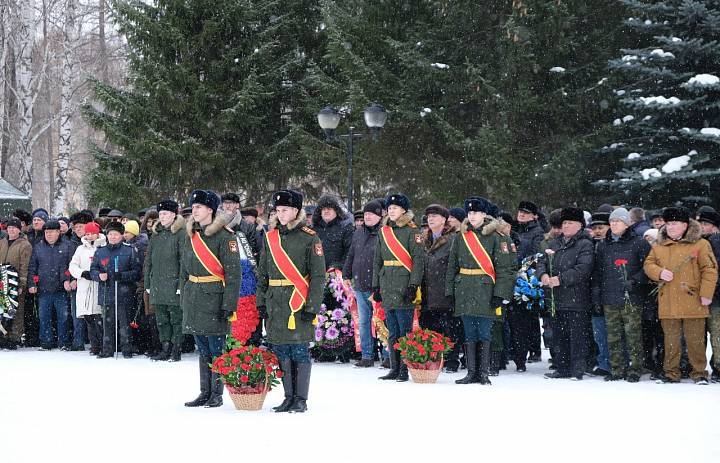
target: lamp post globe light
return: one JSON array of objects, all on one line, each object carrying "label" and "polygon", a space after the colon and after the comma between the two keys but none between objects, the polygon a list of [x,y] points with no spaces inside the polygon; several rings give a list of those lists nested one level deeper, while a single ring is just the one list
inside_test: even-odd
[{"label": "lamp post globe light", "polygon": [[[336,130],[339,124],[341,117],[340,113],[331,106],[327,106],[318,112],[317,117],[319,125],[323,130],[328,141],[333,141],[340,140],[344,141],[346,146],[348,175],[347,180],[347,204],[348,210],[351,214],[353,210],[353,160],[355,139],[362,140],[366,134],[355,132],[355,128],[350,126],[347,134],[341,135],[336,135]],[[383,106],[376,103],[372,103],[364,109],[364,120],[366,125],[370,130],[372,141],[376,142],[380,131],[384,126],[387,120],[387,112]]]}]

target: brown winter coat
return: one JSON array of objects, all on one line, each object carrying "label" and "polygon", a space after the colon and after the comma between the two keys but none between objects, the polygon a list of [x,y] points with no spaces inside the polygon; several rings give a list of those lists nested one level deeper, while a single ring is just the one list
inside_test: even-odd
[{"label": "brown winter coat", "polygon": [[32,246],[24,234],[21,234],[17,240],[10,247],[7,237],[0,241],[0,264],[7,264],[11,265],[18,271],[19,281],[19,286],[23,292],[27,286],[27,278],[29,266],[29,262],[32,254]]},{"label": "brown winter coat", "polygon": [[672,281],[662,283],[658,296],[658,314],[660,319],[705,318],[709,316],[708,306],[701,305],[700,297],[712,299],[715,291],[715,287],[718,276],[717,264],[709,242],[702,238],[701,224],[692,219],[683,238],[677,241],[668,238],[665,226],[659,231],[657,243],[652,248],[644,263],[644,271],[650,279],[660,283],[660,274],[664,268],[675,273]]}]

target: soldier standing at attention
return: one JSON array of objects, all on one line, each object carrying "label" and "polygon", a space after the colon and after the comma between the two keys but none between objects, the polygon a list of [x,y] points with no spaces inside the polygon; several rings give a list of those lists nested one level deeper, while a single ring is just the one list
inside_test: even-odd
[{"label": "soldier standing at attention", "polygon": [[183,316],[183,333],[193,335],[200,355],[200,395],[194,400],[184,404],[189,407],[218,407],[222,405],[223,386],[219,376],[211,370],[210,365],[215,358],[221,354],[229,327],[228,319],[237,308],[240,279],[240,274],[237,243],[233,232],[227,228],[223,215],[215,216],[221,199],[211,190],[196,190],[191,193],[189,202],[192,211],[186,226],[187,234],[181,247],[180,276],[181,293],[180,300]]},{"label": "soldier standing at attention", "polygon": [[391,349],[391,368],[388,374],[379,378],[385,380],[408,381],[408,368],[401,360],[399,351],[393,347],[399,338],[411,332],[414,313],[414,301],[424,273],[424,251],[421,232],[413,222],[414,215],[410,208],[410,200],[405,196],[397,193],[388,195],[385,201],[387,216],[383,219],[379,233],[379,241],[375,253],[373,271],[373,299],[377,302],[383,302],[389,334],[389,349]]},{"label": "soldier standing at attention", "polygon": [[314,231],[306,226],[306,213],[302,206],[303,195],[293,190],[280,190],[273,195],[273,207],[277,215],[271,219],[258,264],[257,299],[258,310],[266,322],[267,340],[280,362],[285,398],[281,405],[273,408],[277,412],[306,412],[311,370],[309,344],[314,338],[313,322],[321,306],[325,284],[325,261],[322,244]]},{"label": "soldier standing at attention", "polygon": [[470,197],[463,202],[468,216],[463,223],[450,251],[446,280],[446,295],[454,298],[455,315],[462,317],[465,337],[467,377],[455,381],[459,384],[479,383],[485,385],[490,385],[489,372],[492,328],[494,320],[499,316],[507,300],[511,299],[515,279],[514,272],[516,254],[511,242],[498,233],[504,223],[489,216],[497,208],[484,198],[478,197]]}]

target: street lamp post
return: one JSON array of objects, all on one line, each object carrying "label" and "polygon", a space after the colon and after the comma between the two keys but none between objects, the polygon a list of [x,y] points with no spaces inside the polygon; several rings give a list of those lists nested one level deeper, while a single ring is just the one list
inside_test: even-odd
[{"label": "street lamp post", "polygon": [[[339,124],[341,117],[337,110],[328,105],[317,113],[318,124],[324,130],[327,141],[343,140],[346,145],[348,178],[347,179],[347,200],[348,210],[351,214],[353,210],[353,160],[355,145],[355,140],[362,140],[366,134],[360,133],[356,133],[354,127],[350,126],[347,134],[339,135],[335,132]],[[384,126],[387,119],[387,113],[383,106],[374,103],[365,108],[364,113],[364,119],[367,126],[369,128],[372,141],[377,141],[380,131]]]}]

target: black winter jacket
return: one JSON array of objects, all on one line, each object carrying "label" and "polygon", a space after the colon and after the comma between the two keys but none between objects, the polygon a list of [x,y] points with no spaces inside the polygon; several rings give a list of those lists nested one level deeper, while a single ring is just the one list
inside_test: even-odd
[{"label": "black winter jacket", "polygon": [[374,227],[368,227],[364,225],[356,229],[352,237],[351,244],[343,269],[343,279],[353,280],[353,288],[360,291],[369,292],[372,288],[373,262],[375,251],[378,241],[378,236],[379,224]]},{"label": "black winter jacket", "polygon": [[[552,249],[555,253],[552,257],[552,265],[547,254],[538,264],[537,274],[542,277],[543,273],[552,276],[559,276],[560,285],[553,289],[556,310],[589,311],[591,307],[590,281],[594,262],[594,243],[582,228],[577,234],[566,241],[562,235],[548,242],[548,249]],[[547,289],[546,294],[549,309],[551,291]]]},{"label": "black winter jacket", "polygon": [[316,232],[322,243],[326,269],[333,267],[341,269],[344,268],[345,261],[350,250],[355,229],[352,221],[345,221],[339,215],[329,223],[325,223],[322,219],[316,220],[315,215],[313,218],[313,230]]},{"label": "black winter jacket", "polygon": [[537,221],[532,221],[525,224],[520,224],[518,227],[517,232],[519,236],[519,243],[517,253],[518,261],[522,263],[522,260],[539,252],[540,248],[540,243],[543,241],[545,233],[543,229]]},{"label": "black winter jacket", "polygon": [[[37,287],[39,294],[45,294],[65,291],[63,283],[72,279],[69,272],[69,264],[75,250],[68,240],[60,239],[53,245],[48,244],[46,240],[43,239],[34,246],[29,265],[28,276],[27,280],[28,288]],[[38,276],[38,283],[36,284],[33,277]]]},{"label": "black winter jacket", "polygon": [[643,269],[643,263],[650,250],[650,245],[645,239],[636,236],[629,228],[617,241],[613,240],[612,234],[609,230],[606,238],[597,243],[592,282],[592,306],[621,305],[625,302],[622,267],[615,264],[618,259],[626,259],[625,270],[632,286],[629,292],[630,302],[639,307],[643,305],[647,289],[647,277]]},{"label": "black winter jacket", "polygon": [[[117,282],[118,297],[117,302],[119,307],[132,307],[135,302],[136,283],[140,280],[142,268],[138,252],[130,245],[123,243],[113,245],[109,244],[96,250],[90,270],[92,280],[99,282],[98,297],[98,305],[114,307],[115,303],[115,283]],[[102,283],[99,273],[108,273],[108,280]]]},{"label": "black winter jacket", "polygon": [[445,295],[446,289],[446,279],[449,257],[453,242],[457,234],[449,228],[445,228],[441,236],[433,241],[432,234],[429,229],[423,238],[423,243],[426,253],[424,262],[425,268],[423,276],[422,303],[423,309],[436,310],[444,310],[453,309],[452,298]]}]

